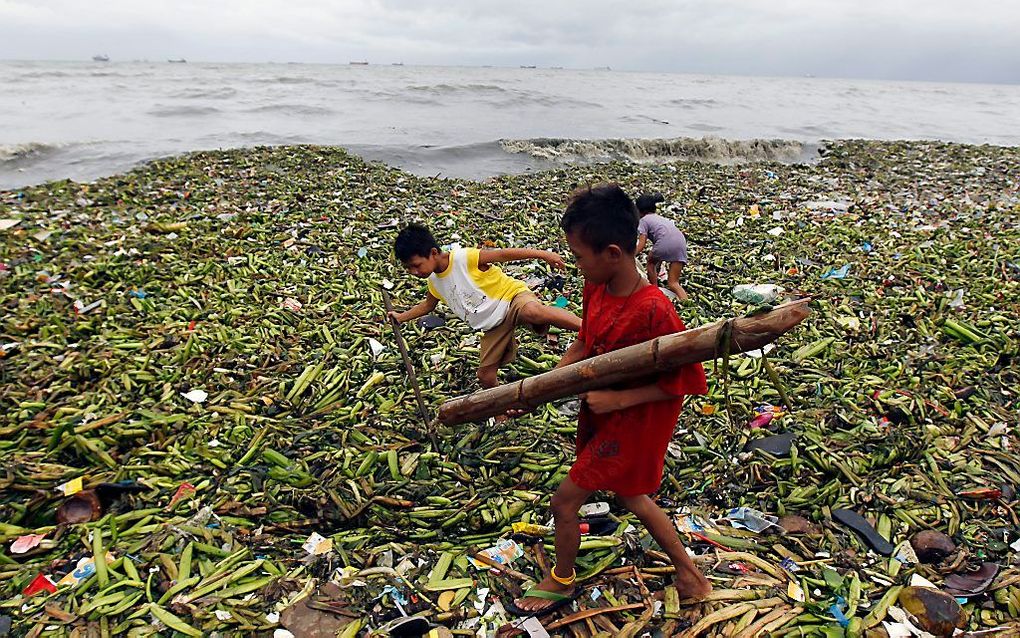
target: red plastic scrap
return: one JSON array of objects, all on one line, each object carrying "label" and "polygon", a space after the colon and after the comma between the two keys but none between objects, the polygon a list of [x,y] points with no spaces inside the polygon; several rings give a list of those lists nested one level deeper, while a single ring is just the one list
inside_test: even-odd
[{"label": "red plastic scrap", "polygon": [[191,484],[187,482],[183,482],[177,489],[170,502],[167,507],[167,509],[171,509],[177,502],[183,498],[194,495],[196,492],[196,488]]},{"label": "red plastic scrap", "polygon": [[1002,494],[1002,490],[995,488],[978,488],[970,490],[966,490],[958,493],[958,496],[976,500],[993,500],[1001,498]]},{"label": "red plastic scrap", "polygon": [[39,573],[23,591],[23,594],[30,597],[40,592],[54,593],[57,591],[56,584],[45,574]]}]

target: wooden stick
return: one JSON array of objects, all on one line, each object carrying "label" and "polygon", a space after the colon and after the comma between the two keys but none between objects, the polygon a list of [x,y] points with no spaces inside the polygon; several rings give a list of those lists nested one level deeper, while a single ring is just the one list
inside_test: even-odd
[{"label": "wooden stick", "polygon": [[[439,421],[449,425],[475,421],[505,413],[509,409],[529,410],[553,400],[671,370],[687,364],[711,360],[719,356],[719,337],[726,321],[722,320],[710,325],[665,336],[601,355],[516,382],[487,389],[444,402],[439,409]],[[759,349],[793,328],[808,316],[807,299],[801,299],[753,316],[732,320],[729,352],[733,354]]]},{"label": "wooden stick", "polygon": [[531,577],[507,566],[499,563],[483,554],[475,548],[471,547],[469,551],[474,559],[490,567],[495,571],[501,573],[511,576],[520,580],[531,580]]},{"label": "wooden stick", "polygon": [[543,544],[543,542],[540,538],[532,547],[535,555],[535,559],[544,578],[545,577],[549,576],[551,569]]},{"label": "wooden stick", "polygon": [[779,628],[802,613],[804,608],[800,607],[779,606],[772,611],[757,620],[752,624],[736,635],[735,638],[758,638],[758,636],[768,635],[771,631]]},{"label": "wooden stick", "polygon": [[633,575],[637,580],[644,603],[645,609],[640,617],[636,620],[629,623],[623,627],[618,635],[622,638],[634,638],[648,624],[654,612],[651,595],[644,582],[636,565],[632,565]]},{"label": "wooden stick", "polygon": [[749,603],[741,603],[714,612],[704,617],[700,620],[696,624],[680,634],[680,638],[694,638],[698,636],[708,628],[713,625],[742,615],[755,607]]},{"label": "wooden stick", "polygon": [[603,630],[608,631],[611,636],[619,635],[620,629],[613,624],[607,617],[603,615],[591,617],[591,620]]},{"label": "wooden stick", "polygon": [[416,399],[420,414],[435,452],[439,452],[438,442],[431,426],[427,408],[421,393],[420,387],[399,326],[398,322],[388,314],[393,311],[392,302],[387,291],[383,288],[382,293],[388,320],[393,329],[396,341],[404,363]]},{"label": "wooden stick", "polygon": [[547,631],[551,631],[559,628],[563,626],[602,614],[612,613],[643,608],[645,605],[642,603],[634,603],[620,606],[583,610],[562,618],[545,626]]},{"label": "wooden stick", "polygon": [[639,590],[646,605],[647,606],[651,606],[651,595],[643,580],[637,565],[631,565],[633,574],[639,585]]}]

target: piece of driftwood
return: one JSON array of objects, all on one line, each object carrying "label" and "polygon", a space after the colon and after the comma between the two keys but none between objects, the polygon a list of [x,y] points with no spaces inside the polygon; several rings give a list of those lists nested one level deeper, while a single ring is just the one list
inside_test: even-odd
[{"label": "piece of driftwood", "polygon": [[529,410],[553,400],[637,379],[692,363],[712,360],[723,354],[725,344],[720,344],[720,336],[730,333],[729,353],[733,354],[756,350],[774,341],[804,320],[810,312],[807,298],[783,304],[763,313],[714,323],[706,326],[656,338],[652,340],[590,358],[573,364],[515,382],[494,387],[446,401],[439,408],[439,421],[450,426],[503,414],[512,409]]}]

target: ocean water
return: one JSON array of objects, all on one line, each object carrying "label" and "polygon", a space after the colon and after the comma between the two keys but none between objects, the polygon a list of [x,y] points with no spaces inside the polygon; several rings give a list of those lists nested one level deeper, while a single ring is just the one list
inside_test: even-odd
[{"label": "ocean water", "polygon": [[341,145],[360,155],[422,175],[439,175],[481,179],[495,174],[542,169],[562,163],[623,159],[652,162],[683,158],[728,162],[758,159],[801,161],[814,157],[822,140],[839,138],[930,139],[1002,145],[1020,145],[1020,86],[636,73],[596,70],[284,64],[181,64],[116,62],[0,62],[0,188],[12,188],[53,179],[87,180],[119,172],[153,158],[195,150],[303,143]]}]

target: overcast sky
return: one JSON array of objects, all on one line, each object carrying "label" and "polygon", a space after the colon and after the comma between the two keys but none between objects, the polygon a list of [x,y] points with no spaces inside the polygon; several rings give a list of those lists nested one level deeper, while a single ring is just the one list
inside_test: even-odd
[{"label": "overcast sky", "polygon": [[755,75],[788,75],[1020,83],[1020,0],[628,0],[622,3],[603,0],[383,0],[364,2],[341,0],[0,0],[0,59],[49,59],[82,60],[103,52],[115,60],[183,58],[193,61],[346,63],[354,59],[380,63],[588,67],[609,66],[613,69]]}]

